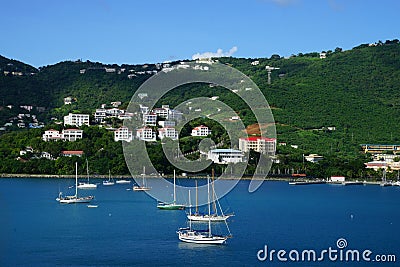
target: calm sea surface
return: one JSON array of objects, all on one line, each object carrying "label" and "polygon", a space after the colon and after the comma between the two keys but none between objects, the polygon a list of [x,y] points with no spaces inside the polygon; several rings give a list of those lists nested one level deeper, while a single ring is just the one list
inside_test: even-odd
[{"label": "calm sea surface", "polygon": [[[400,266],[400,187],[312,185],[304,186],[289,186],[287,182],[266,182],[253,194],[247,192],[249,181],[242,181],[220,202],[222,206],[234,212],[235,216],[230,219],[229,224],[233,237],[223,246],[202,246],[179,242],[176,233],[177,228],[186,226],[184,211],[165,211],[156,209],[156,201],[144,193],[125,190],[132,185],[99,186],[96,190],[83,192],[95,195],[94,203],[99,208],[88,208],[86,204],[62,205],[55,201],[59,191],[68,192],[68,187],[75,182],[71,179],[0,179],[0,266],[181,266],[185,265],[204,266],[371,266]],[[372,250],[371,259],[378,255],[396,255],[396,263],[340,261],[333,262],[325,255],[324,261],[282,262],[278,260],[275,252],[273,260],[267,259],[262,262],[257,259],[257,252],[267,245],[269,250],[285,250],[287,259],[290,251],[316,250],[319,256],[321,251],[330,248],[338,250],[337,243],[338,238],[344,238],[348,245],[341,250]],[[180,185],[193,185],[193,180],[179,180]]]}]

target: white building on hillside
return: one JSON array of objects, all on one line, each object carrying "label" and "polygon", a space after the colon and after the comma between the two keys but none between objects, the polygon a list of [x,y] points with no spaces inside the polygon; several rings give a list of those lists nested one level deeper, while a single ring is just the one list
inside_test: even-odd
[{"label": "white building on hillside", "polygon": [[48,129],[50,130],[46,130],[42,136],[43,141],[47,141],[56,140],[62,140],[62,133],[61,135],[59,131],[52,129]]},{"label": "white building on hillside", "polygon": [[145,141],[156,141],[156,133],[151,129],[153,128],[147,127],[142,127],[144,128],[137,129],[136,136],[139,139]]},{"label": "white building on hillside", "polygon": [[178,121],[182,120],[183,114],[182,112],[174,109],[169,109],[168,111],[168,115],[167,119],[169,120],[173,120]]},{"label": "white building on hillside", "polygon": [[[140,112],[143,114],[148,114],[149,112],[149,107],[145,106],[144,106],[140,104]],[[146,95],[147,97],[147,94]]]},{"label": "white building on hillside", "polygon": [[77,129],[65,129],[60,133],[59,131],[52,129],[48,130],[46,130],[42,137],[43,140],[47,142],[48,141],[56,141],[60,140],[67,141],[75,141],[83,138],[83,130]]},{"label": "white building on hillside", "polygon": [[248,152],[251,150],[253,150],[260,153],[267,154],[274,153],[276,150],[276,139],[274,138],[258,137],[249,137],[247,138],[239,138],[239,150],[243,151],[244,152]]},{"label": "white building on hillside", "polygon": [[201,125],[199,126],[198,126],[192,129],[192,131],[191,135],[194,136],[207,136],[211,134],[211,131],[207,126]]},{"label": "white building on hillside", "polygon": [[65,141],[75,141],[83,138],[83,130],[77,129],[64,129],[62,132],[62,139]]},{"label": "white building on hillside", "polygon": [[125,126],[123,126],[118,129],[114,131],[114,140],[117,141],[122,141],[131,142],[133,138],[133,134],[131,130],[129,130],[129,128]]},{"label": "white building on hillside", "polygon": [[154,108],[153,111],[153,113],[157,114],[160,118],[166,118],[168,117],[169,109],[170,108]]},{"label": "white building on hillside", "polygon": [[176,122],[175,121],[171,121],[167,120],[165,121],[158,121],[158,125],[162,127],[174,127],[176,126]]},{"label": "white building on hillside", "polygon": [[221,164],[236,163],[243,162],[244,153],[242,151],[233,149],[213,149],[215,150],[210,150],[207,155],[207,158],[212,160],[214,163]]},{"label": "white building on hillside", "polygon": [[65,116],[64,117],[64,126],[67,125],[71,125],[79,127],[83,125],[85,125],[89,126],[89,115],[87,114],[75,114],[69,113],[69,115]]},{"label": "white building on hillside", "polygon": [[330,179],[331,182],[345,182],[345,177],[343,176],[331,176]]},{"label": "white building on hillside", "polygon": [[175,128],[171,127],[165,127],[158,130],[158,135],[160,139],[166,138],[164,137],[171,138],[173,140],[177,140],[178,138],[178,132]]},{"label": "white building on hillside", "polygon": [[157,115],[155,113],[152,113],[148,114],[144,114],[143,117],[143,121],[144,125],[151,126],[156,126],[157,122]]},{"label": "white building on hillside", "polygon": [[64,105],[68,105],[72,104],[73,100],[73,98],[69,96],[65,98],[64,99]]},{"label": "white building on hillside", "polygon": [[94,114],[95,121],[98,123],[102,123],[107,116],[107,114],[106,109],[102,108],[100,109],[96,109],[95,113]]},{"label": "white building on hillside", "polygon": [[323,156],[322,156],[315,154],[308,154],[310,155],[303,157],[308,161],[314,163],[316,163],[324,159]]}]

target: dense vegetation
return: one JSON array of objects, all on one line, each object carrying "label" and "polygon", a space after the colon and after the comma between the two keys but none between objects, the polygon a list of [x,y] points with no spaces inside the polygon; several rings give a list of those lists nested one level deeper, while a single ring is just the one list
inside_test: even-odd
[{"label": "dense vegetation", "polygon": [[[288,143],[287,147],[277,147],[281,163],[272,169],[291,169],[319,176],[327,176],[333,174],[340,174],[357,177],[365,175],[363,163],[369,159],[360,152],[360,143],[400,143],[400,125],[398,121],[400,114],[400,45],[397,39],[372,46],[364,44],[347,51],[337,48],[333,51],[327,51],[326,59],[319,59],[319,53],[299,54],[286,59],[274,54],[271,58],[250,59],[238,58],[219,58],[220,62],[231,65],[250,77],[259,87],[265,95],[271,107],[275,118],[279,142]],[[49,123],[52,116],[60,118],[72,110],[91,113],[103,103],[114,101],[121,101],[126,105],[137,88],[152,75],[139,74],[128,79],[128,75],[137,72],[157,69],[157,65],[106,65],[92,62],[68,61],[36,69],[23,63],[0,57],[0,127],[11,117],[21,112],[18,105],[31,105],[45,107],[46,111],[37,113],[42,121]],[[43,130],[35,129],[9,132],[0,136],[0,172],[47,173],[67,173],[72,166],[67,158],[54,161],[34,159],[24,162],[15,160],[20,150],[29,145],[39,151],[51,151],[55,155],[63,149],[83,149],[90,162],[94,173],[107,173],[109,168],[115,173],[127,173],[120,143],[112,141],[112,133],[98,128],[87,128],[83,140],[75,142],[46,143],[39,140]],[[224,89],[201,84],[192,84],[177,88],[169,93],[159,103],[173,106],[193,97],[218,95],[220,100],[232,107],[237,111],[246,125],[254,123],[254,118],[244,103],[238,97]],[[319,164],[303,164],[302,154],[318,153],[324,156],[325,160]],[[267,65],[280,68],[272,72],[272,84],[267,84],[267,74],[265,69]],[[63,99],[66,95],[77,99],[73,105],[63,106]],[[3,75],[3,71],[22,71],[24,76]],[[163,169],[165,159],[158,155],[154,160]],[[189,139],[184,143],[187,149],[195,147],[197,143]],[[161,144],[155,144],[149,149],[155,153],[161,151]],[[104,71],[104,67],[115,68],[117,72],[109,73]],[[10,110],[4,106],[11,104],[17,106]],[[298,145],[299,149],[290,149],[291,144]],[[249,64],[258,59],[259,65]],[[333,126],[337,130],[326,130]],[[84,68],[86,73],[79,73]]]}]

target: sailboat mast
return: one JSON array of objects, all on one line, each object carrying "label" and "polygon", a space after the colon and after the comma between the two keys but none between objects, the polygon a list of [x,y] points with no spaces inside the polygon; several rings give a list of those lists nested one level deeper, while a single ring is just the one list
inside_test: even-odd
[{"label": "sailboat mast", "polygon": [[216,203],[215,199],[215,195],[214,180],[214,169],[212,169],[212,181],[211,179],[212,185],[211,189],[212,193],[212,196],[213,210],[216,215],[217,211]]},{"label": "sailboat mast", "polygon": [[196,194],[196,210],[195,208],[196,214],[198,214],[198,191],[197,184],[197,180],[195,180]]},{"label": "sailboat mast", "polygon": [[[190,217],[192,215],[191,210],[192,207],[191,202],[191,196],[190,192],[191,194],[190,190],[188,190],[189,204],[189,213]],[[189,226],[191,230],[192,228],[192,222],[190,218],[189,220]]]},{"label": "sailboat mast", "polygon": [[142,178],[143,182],[142,180],[142,186],[145,187],[145,166],[143,166],[143,171]]},{"label": "sailboat mast", "polygon": [[176,201],[176,191],[175,180],[176,178],[175,177],[176,173],[174,168],[173,184],[174,182],[173,188],[174,192],[173,190],[173,203],[177,202]]},{"label": "sailboat mast", "polygon": [[78,181],[77,177],[78,175],[77,173],[78,165],[76,161],[75,176],[75,181],[76,179],[75,184],[75,196],[78,197]]},{"label": "sailboat mast", "polygon": [[87,178],[89,184],[89,174],[88,165],[88,161],[86,158],[86,165],[87,169],[86,167],[87,171]]},{"label": "sailboat mast", "polygon": [[210,199],[210,186],[209,175],[207,178],[207,182],[208,198],[208,218],[209,216],[208,225],[209,229],[208,234],[210,238],[211,236],[211,217],[210,219],[211,214]]}]

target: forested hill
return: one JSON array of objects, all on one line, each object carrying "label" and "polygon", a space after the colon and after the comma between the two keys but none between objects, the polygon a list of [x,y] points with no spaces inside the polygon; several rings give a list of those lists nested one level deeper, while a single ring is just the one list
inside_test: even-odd
[{"label": "forested hill", "polygon": [[[219,58],[220,62],[228,64],[245,73],[261,88],[273,110],[279,133],[284,133],[282,141],[301,142],[302,138],[321,138],[313,135],[304,130],[333,126],[348,137],[354,144],[368,142],[400,142],[400,126],[398,122],[400,115],[400,47],[398,40],[380,42],[373,46],[361,45],[345,52],[338,48],[333,51],[327,51],[326,58],[320,59],[320,53],[297,54],[289,58],[283,58],[276,54],[269,58],[252,59],[234,58]],[[144,65],[108,65],[87,61],[67,61],[37,69],[23,63],[0,57],[0,106],[12,105],[30,105],[46,107],[47,111],[56,115],[57,108],[63,107],[63,97],[70,96],[77,99],[75,109],[82,112],[92,112],[102,104],[117,101],[127,103],[134,92],[144,81],[150,77],[153,70],[159,70],[159,65],[150,64]],[[272,83],[267,85],[267,73],[265,69],[266,65],[281,68],[272,72]],[[215,93],[213,88],[208,87],[199,94],[210,97]],[[186,99],[190,97],[193,88],[181,88],[180,96],[184,92]],[[259,60],[258,66],[250,63]],[[237,105],[238,110],[243,109],[242,105]],[[18,70],[23,75],[14,75]],[[184,99],[175,98],[175,102]],[[173,97],[169,103],[174,104]],[[224,97],[229,99],[229,94]]]}]

